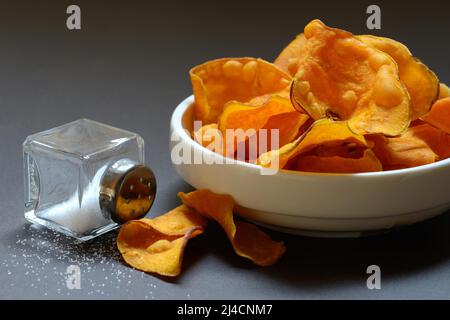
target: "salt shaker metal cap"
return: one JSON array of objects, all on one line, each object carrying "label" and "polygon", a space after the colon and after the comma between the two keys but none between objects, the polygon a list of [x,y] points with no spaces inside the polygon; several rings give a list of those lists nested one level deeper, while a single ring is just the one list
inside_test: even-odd
[{"label": "salt shaker metal cap", "polygon": [[134,219],[138,219],[144,216],[148,212],[152,205],[156,194],[156,179],[151,169],[143,165],[129,159],[120,159],[106,169],[100,183],[100,206],[105,217],[109,217],[119,224]]}]

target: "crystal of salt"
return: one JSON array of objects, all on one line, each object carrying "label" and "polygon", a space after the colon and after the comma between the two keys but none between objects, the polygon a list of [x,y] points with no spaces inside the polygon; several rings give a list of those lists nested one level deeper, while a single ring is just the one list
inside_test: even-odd
[{"label": "crystal of salt", "polygon": [[103,174],[107,166],[105,165],[98,170],[90,183],[83,191],[81,198],[81,200],[77,193],[73,194],[69,199],[59,204],[53,206],[45,210],[40,213],[41,217],[57,223],[77,233],[84,233],[98,227],[103,226],[108,223],[109,220],[103,216],[99,202],[100,182]]}]

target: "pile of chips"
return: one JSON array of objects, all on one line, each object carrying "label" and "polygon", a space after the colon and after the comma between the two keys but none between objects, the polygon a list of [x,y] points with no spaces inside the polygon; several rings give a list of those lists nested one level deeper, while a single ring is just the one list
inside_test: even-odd
[{"label": "pile of chips", "polygon": [[[328,27],[319,20],[314,20],[305,27],[304,31],[282,51],[274,63],[255,58],[226,58],[210,61],[191,69],[190,74],[195,98],[194,117],[203,125],[192,133],[193,138],[203,146],[224,156],[255,163],[264,166],[271,166],[276,156],[278,168],[289,170],[328,173],[354,173],[401,169],[427,164],[450,157],[450,89],[439,81],[435,74],[411,54],[406,46],[391,39],[365,35],[356,37],[349,32]],[[118,248],[126,262],[137,269],[166,276],[180,275],[184,250],[189,240],[202,234],[209,220],[216,221],[223,229],[235,252],[261,266],[267,266],[276,262],[286,250],[284,243],[274,241],[257,227],[246,222],[234,220],[233,211],[235,204],[231,196],[215,194],[207,190],[199,190],[186,194],[178,194],[184,204],[157,218],[130,221],[122,226],[117,239]],[[276,129],[277,136],[268,135],[265,147],[241,157],[238,149],[249,149],[249,141],[262,138],[261,132]],[[227,135],[227,130],[242,130],[251,134]]]},{"label": "pile of chips", "polygon": [[269,266],[276,262],[284,253],[286,249],[283,243],[274,241],[266,234],[254,225],[242,221],[234,220],[233,211],[235,204],[231,196],[215,194],[207,190],[198,190],[187,194],[181,192],[177,195],[181,198],[183,204],[169,212],[153,219],[144,218],[139,220],[132,220],[122,226],[117,239],[117,246],[125,261],[135,268],[143,271],[172,277],[180,274],[184,250],[189,240],[202,234],[209,220],[215,221],[222,227],[234,250],[238,255],[246,258],[261,266]]},{"label": "pile of chips", "polygon": [[[346,31],[328,27],[319,20],[313,20],[305,27],[304,31],[284,49],[273,63],[254,58],[226,58],[210,61],[193,68],[190,73],[195,99],[194,113],[196,121],[201,121],[202,127],[191,134],[193,138],[205,147],[228,157],[267,166],[272,165],[275,156],[280,169],[300,171],[328,173],[354,173],[401,169],[427,164],[448,158],[450,154],[450,91],[427,66],[414,57],[406,46],[395,40],[367,35],[356,36]],[[260,132],[264,129],[278,129],[277,144],[266,143],[266,147],[241,156],[237,151],[241,148],[248,150],[249,141],[261,139]],[[248,135],[228,135],[226,130],[252,130]],[[269,133],[268,142],[273,138]]]}]

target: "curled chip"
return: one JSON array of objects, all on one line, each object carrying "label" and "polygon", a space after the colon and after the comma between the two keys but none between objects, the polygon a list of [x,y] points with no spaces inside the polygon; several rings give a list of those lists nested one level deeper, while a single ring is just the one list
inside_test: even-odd
[{"label": "curled chip", "polygon": [[259,164],[266,167],[270,167],[274,160],[274,156],[278,158],[279,167],[284,168],[290,160],[301,154],[309,153],[309,155],[329,156],[336,155],[348,157],[357,157],[362,156],[364,150],[368,148],[367,142],[363,136],[355,133],[350,130],[345,122],[341,121],[334,121],[330,119],[322,119],[315,122],[306,133],[293,142],[286,145],[277,150],[271,151],[261,155],[258,160]]},{"label": "curled chip", "polygon": [[[238,146],[247,141],[247,151],[249,150],[248,142],[254,137],[255,144],[259,149],[259,137],[263,134],[263,138],[266,144],[265,152],[271,149],[271,141],[273,131],[278,135],[276,148],[293,140],[298,134],[300,127],[310,118],[305,114],[299,113],[293,107],[289,99],[281,97],[277,95],[273,95],[260,106],[256,106],[233,101],[226,104],[222,113],[219,118],[218,126],[227,142],[227,155],[234,154]],[[278,128],[278,132],[270,130]],[[266,129],[266,131],[260,131],[260,129]],[[261,153],[258,150],[257,154]]]},{"label": "curled chip", "polygon": [[155,273],[166,276],[176,276],[180,274],[184,250],[188,240],[202,233],[207,223],[205,219],[197,214],[191,209],[184,205],[182,205],[165,214],[154,219],[150,219],[132,220],[126,223],[121,228],[117,240],[117,246],[125,261],[134,268],[151,273]]},{"label": "curled chip", "polygon": [[[301,127],[305,124],[309,117],[305,114],[297,112],[293,107],[289,99],[276,95],[272,95],[259,106],[252,104],[247,104],[234,101],[227,103],[219,119],[218,126],[226,142],[227,150],[225,155],[235,155],[235,153],[241,145],[245,145],[245,152],[249,159],[255,160],[260,153],[270,150],[273,145],[277,148],[293,140],[298,134]],[[261,151],[260,137],[266,142],[265,147]],[[278,140],[276,144],[271,144],[273,138]],[[254,151],[255,158],[250,150]],[[272,129],[278,129],[278,131],[272,131]],[[250,146],[252,141],[255,145]],[[261,129],[267,129],[262,132]]]},{"label": "curled chip", "polygon": [[223,132],[227,129],[240,129],[245,130],[252,129],[257,130],[263,127],[272,116],[283,113],[295,111],[289,99],[284,98],[274,95],[268,99],[265,103],[260,106],[255,106],[236,101],[232,101],[226,104],[221,115],[219,116],[218,123],[219,129]]},{"label": "curled chip", "polygon": [[323,156],[312,155],[298,156],[295,169],[299,171],[329,173],[352,173],[373,172],[382,171],[382,165],[371,149],[367,149],[361,158],[350,158],[338,156],[322,157]]},{"label": "curled chip", "polygon": [[395,170],[423,165],[435,162],[437,160],[437,156],[435,153],[424,140],[416,136],[413,130],[409,129],[405,133],[398,137],[385,137],[381,135],[376,135],[368,136],[366,139],[374,144],[372,149],[382,164],[384,170]]},{"label": "curled chip", "polygon": [[400,79],[406,87],[409,93],[411,100],[411,119],[414,120],[427,113],[438,96],[439,92],[439,81],[435,74],[424,64],[414,57],[406,46],[401,43],[391,39],[387,38],[368,35],[357,36],[358,39],[371,46],[390,55],[394,59],[398,66]]},{"label": "curled chip", "polygon": [[225,58],[206,62],[190,70],[190,74],[195,100],[195,118],[207,124],[215,122],[222,111],[223,106],[228,102],[233,100],[242,102],[246,102],[260,96],[285,90],[291,84],[291,76],[286,73],[274,65],[261,59],[249,58]]},{"label": "curled chip", "polygon": [[431,110],[425,115],[421,117],[421,121],[422,120],[439,129],[443,131],[448,134],[450,134],[450,96],[439,100],[434,103]]},{"label": "curled chip", "polygon": [[283,50],[279,55],[274,62],[274,64],[286,72],[293,76],[297,73],[298,67],[299,53],[305,44],[306,43],[306,39],[303,33],[301,33],[291,42]]},{"label": "curled chip", "polygon": [[408,130],[410,134],[422,140],[432,149],[434,153],[438,155],[440,161],[450,157],[450,135],[426,123],[423,123],[410,128]]},{"label": "curled chip", "polygon": [[236,253],[240,256],[250,259],[256,264],[262,266],[269,266],[276,262],[284,253],[286,249],[283,242],[275,242],[266,234],[254,225],[240,221],[234,221],[233,215],[234,201],[231,196],[215,194],[207,190],[198,190],[187,194],[182,192],[178,194],[183,203],[210,219],[217,221],[222,227],[230,241]]},{"label": "curled chip", "polygon": [[[145,218],[141,220],[152,226],[154,228],[163,233],[168,235],[181,236],[186,234],[190,230],[194,227],[197,228],[204,228],[207,224],[207,220],[196,212],[184,205],[181,205],[176,208],[164,214],[159,216],[152,219]],[[202,230],[197,230],[200,234]]]},{"label": "curled chip", "polygon": [[203,126],[193,133],[194,139],[197,143],[210,150],[215,152],[222,153],[223,150],[222,141],[223,140],[221,132],[218,128],[218,124],[214,123]]},{"label": "curled chip", "polygon": [[256,162],[260,155],[272,150],[276,150],[292,141],[306,131],[309,126],[309,117],[305,114],[295,111],[278,114],[270,117],[265,125],[254,134],[247,137],[244,135],[235,134],[240,131],[235,131],[234,134],[236,144],[234,146],[232,143],[228,144],[228,148],[236,148],[234,155],[235,159],[242,160],[253,163]]},{"label": "curled chip", "polygon": [[440,83],[439,99],[441,99],[445,98],[450,97],[450,89],[446,84],[442,83]]},{"label": "curled chip", "polygon": [[[263,129],[267,129],[268,132],[273,129],[278,129],[279,137],[279,146],[283,146],[288,143],[294,140],[297,136],[301,135],[308,126],[309,116],[303,113],[300,113],[296,111],[292,111],[271,116],[263,127]],[[268,134],[268,139],[267,146],[269,147],[273,144],[271,142],[272,135]],[[270,148],[269,149],[266,151],[270,151]]]},{"label": "curled chip", "polygon": [[252,99],[245,103],[246,104],[257,107],[261,106],[267,102],[271,97],[276,96],[281,98],[290,99],[290,86],[287,86],[286,88],[279,92],[266,94],[252,98]]},{"label": "curled chip", "polygon": [[347,120],[349,126],[353,131],[361,134],[376,133],[382,133],[389,136],[395,136],[400,134],[408,128],[410,121],[410,101],[408,92],[400,81],[397,65],[389,55],[366,44],[355,37],[350,33],[342,30],[330,28],[318,20],[314,20],[305,27],[304,33],[306,42],[299,52],[298,71],[295,76],[291,91],[291,98],[295,107],[303,109],[315,120],[326,117],[336,117],[342,120]]}]

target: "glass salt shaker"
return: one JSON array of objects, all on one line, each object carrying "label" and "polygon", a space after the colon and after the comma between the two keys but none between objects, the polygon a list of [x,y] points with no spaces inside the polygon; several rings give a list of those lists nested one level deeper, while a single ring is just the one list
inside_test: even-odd
[{"label": "glass salt shaker", "polygon": [[156,193],[156,181],[153,172],[144,165],[144,140],[137,134],[87,119],[82,119],[42,132],[28,136],[23,145],[25,186],[25,217],[29,221],[58,231],[82,241],[86,241],[116,228],[123,222],[143,217],[149,210],[153,203]]}]

